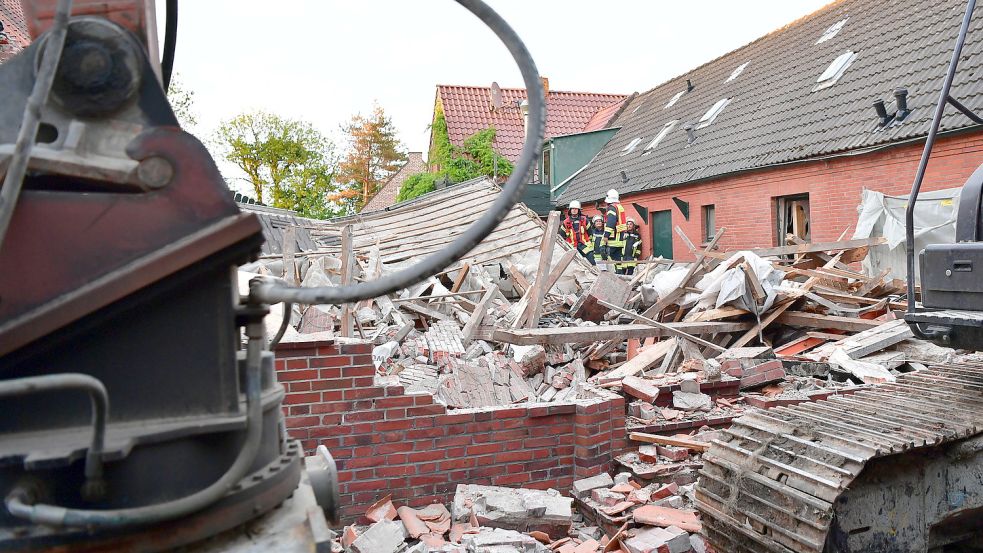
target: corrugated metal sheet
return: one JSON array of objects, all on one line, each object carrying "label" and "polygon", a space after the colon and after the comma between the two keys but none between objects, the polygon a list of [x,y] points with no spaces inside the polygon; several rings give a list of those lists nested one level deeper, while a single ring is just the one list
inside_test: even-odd
[{"label": "corrugated metal sheet", "polygon": [[[587,169],[573,179],[558,201],[601,199],[608,188],[616,187],[623,194],[679,184],[733,172],[899,142],[926,135],[965,5],[962,0],[842,0],[632,99],[616,122],[622,128]],[[974,111],[983,112],[983,17],[973,21],[952,94]],[[894,112],[893,90],[906,86],[911,116],[901,124],[879,131],[872,101],[882,98]],[[857,52],[856,58],[835,85],[813,92],[817,79],[835,58],[847,51]],[[696,122],[720,98],[732,99],[710,126],[696,130],[697,141],[688,145],[683,123]],[[622,150],[631,140],[641,137],[643,146],[671,119],[681,122],[656,148],[645,153],[642,146],[624,156]],[[942,122],[943,131],[971,126],[969,119],[950,108]],[[827,28],[846,18],[846,23],[832,39],[814,44]],[[685,89],[688,78],[696,88],[682,96],[672,107],[665,107],[674,95]],[[747,61],[748,65],[736,79],[725,82],[734,69]],[[619,171],[626,171],[630,182],[623,184]]]}]

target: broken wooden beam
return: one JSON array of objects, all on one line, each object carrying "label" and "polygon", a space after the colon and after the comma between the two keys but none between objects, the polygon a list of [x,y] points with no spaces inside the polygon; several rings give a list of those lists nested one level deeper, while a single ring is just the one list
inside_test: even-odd
[{"label": "broken wooden beam", "polygon": [[547,292],[547,284],[560,223],[560,211],[550,211],[545,231],[540,248],[539,257],[539,262],[535,279],[532,285],[531,294],[529,299],[530,311],[524,326],[534,328],[538,326],[542,312],[544,300]]},{"label": "broken wooden beam", "polygon": [[859,318],[838,316],[792,311],[785,311],[775,319],[780,323],[795,326],[820,329],[833,329],[851,332],[860,332],[880,326],[882,322]]},{"label": "broken wooden beam", "polygon": [[[343,286],[351,284],[354,278],[355,258],[353,252],[353,231],[351,225],[346,225],[342,228],[341,235],[341,285]],[[342,307],[340,337],[353,337],[354,333],[354,320],[352,304],[344,304]]]},{"label": "broken wooden beam", "polygon": [[629,432],[629,439],[640,442],[681,447],[696,451],[705,452],[711,444],[691,439],[681,436],[674,436],[670,437],[638,432]]},{"label": "broken wooden beam", "polygon": [[[643,324],[629,324],[625,325],[609,325],[522,329],[496,329],[493,334],[493,340],[516,345],[539,345],[591,342],[616,339],[621,340],[632,338],[664,337],[671,335],[666,330]],[[694,335],[701,335],[728,332],[737,332],[749,330],[753,325],[748,322],[685,322],[663,323],[670,327]]]},{"label": "broken wooden beam", "polygon": [[628,316],[642,322],[664,330],[673,335],[715,350],[721,352],[727,351],[726,349],[717,345],[686,333],[673,327],[606,302],[602,300],[598,300],[598,304],[620,314]]}]

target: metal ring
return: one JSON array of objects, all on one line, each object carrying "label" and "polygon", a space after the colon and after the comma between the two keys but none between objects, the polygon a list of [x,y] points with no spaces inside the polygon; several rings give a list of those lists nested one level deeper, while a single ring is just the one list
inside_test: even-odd
[{"label": "metal ring", "polygon": [[502,192],[483,215],[446,248],[428,256],[415,265],[378,280],[352,285],[313,288],[289,287],[257,279],[250,282],[250,294],[253,300],[270,303],[289,302],[304,304],[345,304],[382,296],[413,285],[443,270],[465,255],[497,227],[520,198],[534,164],[540,153],[545,132],[546,115],[544,91],[535,63],[519,37],[501,17],[481,0],[455,0],[462,6],[475,15],[495,33],[510,52],[519,67],[526,87],[529,105],[529,130],[518,161]]}]

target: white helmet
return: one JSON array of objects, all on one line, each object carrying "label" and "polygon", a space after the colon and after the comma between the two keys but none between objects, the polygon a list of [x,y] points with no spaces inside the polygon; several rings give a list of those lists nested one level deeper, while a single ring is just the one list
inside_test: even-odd
[{"label": "white helmet", "polygon": [[571,201],[568,207],[568,209],[581,209],[581,202],[574,200],[576,201]]},{"label": "white helmet", "polygon": [[626,223],[632,223],[632,224],[637,226],[637,225],[636,221],[632,218],[631,219],[630,217],[626,219]]},{"label": "white helmet", "polygon": [[605,199],[605,203],[610,203],[619,202],[619,195],[618,191],[614,189],[610,189],[607,193],[607,195]]},{"label": "white helmet", "polygon": [[600,215],[596,215],[592,218],[592,222],[603,222],[603,217]]}]

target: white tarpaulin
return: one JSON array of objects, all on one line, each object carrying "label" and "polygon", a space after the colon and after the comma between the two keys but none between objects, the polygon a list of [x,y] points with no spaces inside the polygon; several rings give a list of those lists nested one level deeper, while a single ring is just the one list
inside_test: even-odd
[{"label": "white tarpaulin", "polygon": [[[908,196],[888,196],[880,192],[865,189],[862,193],[862,201],[858,208],[859,216],[854,239],[884,236],[888,244],[870,248],[869,254],[862,263],[866,274],[873,276],[886,269],[891,269],[888,278],[906,279],[905,218]],[[929,244],[950,243],[955,242],[955,224],[960,188],[920,193],[914,213],[916,256],[917,265],[917,254]],[[919,274],[916,264],[916,283]]]}]

